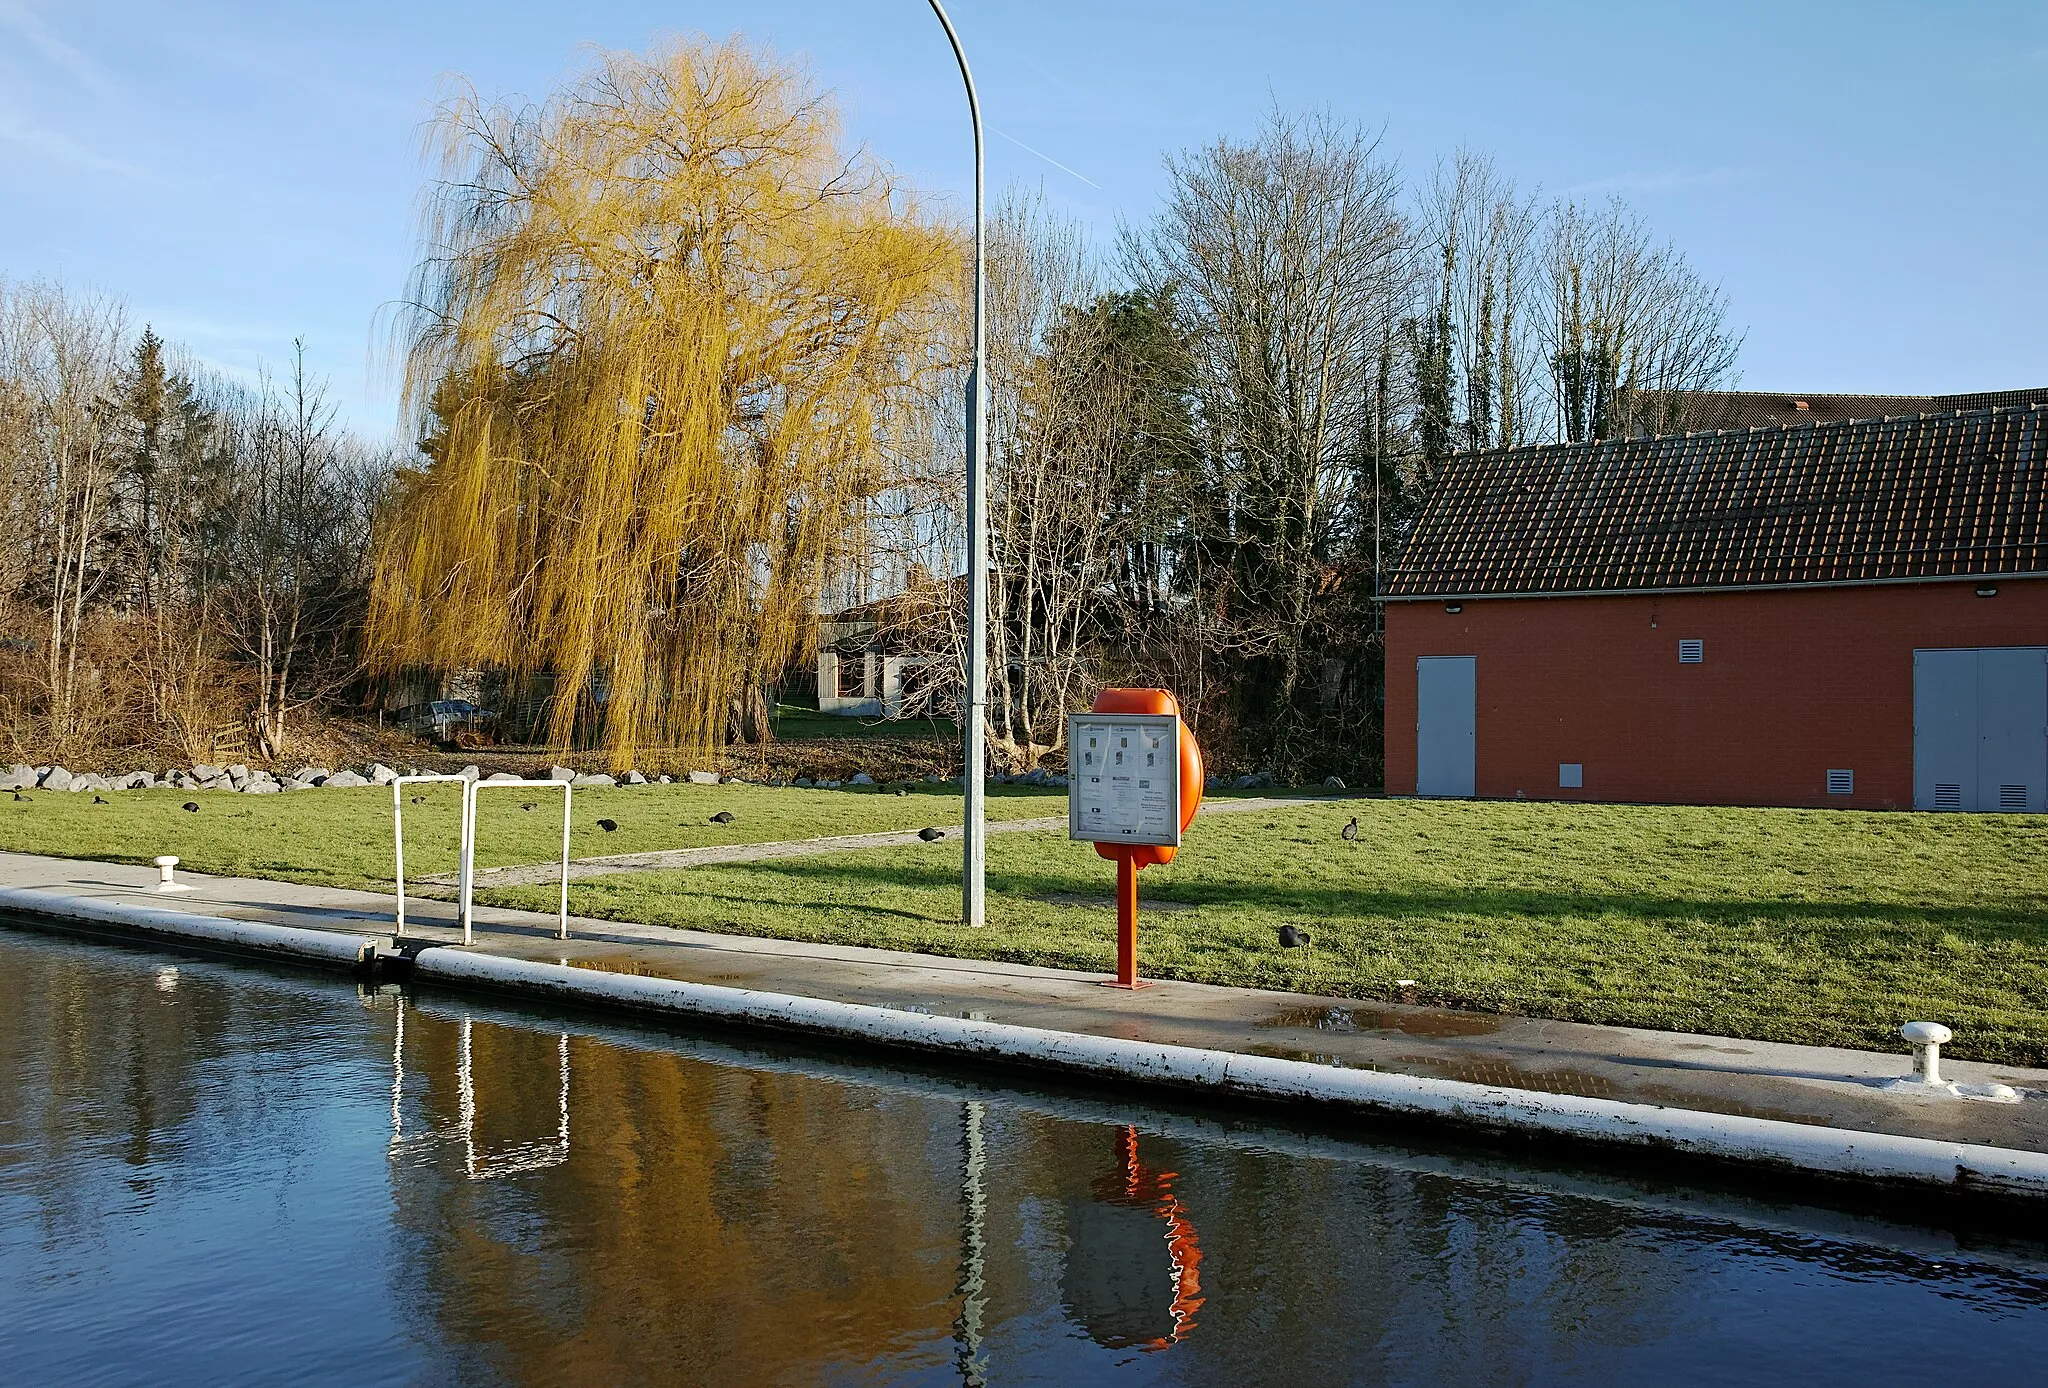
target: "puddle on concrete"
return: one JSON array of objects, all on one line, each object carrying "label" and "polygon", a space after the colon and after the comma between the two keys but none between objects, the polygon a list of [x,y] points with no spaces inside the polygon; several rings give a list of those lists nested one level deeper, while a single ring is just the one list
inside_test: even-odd
[{"label": "puddle on concrete", "polygon": [[1342,1033],[1386,1031],[1427,1038],[1448,1038],[1485,1035],[1497,1032],[1506,1019],[1484,1015],[1431,1010],[1395,1011],[1366,1006],[1309,1006],[1283,1010],[1255,1024],[1263,1029],[1305,1029]]},{"label": "puddle on concrete", "polygon": [[1490,1086],[1706,1111],[1746,1117],[1809,1124],[1817,1121],[1813,1115],[1742,1103],[1722,1096],[1652,1084],[1622,1084],[1609,1077],[1571,1069],[1525,1070],[1508,1061],[1480,1061],[1447,1063],[1433,1056],[1403,1055],[1391,1062],[1407,1073]]},{"label": "puddle on concrete", "polygon": [[1355,1068],[1373,1070],[1379,1068],[1369,1063],[1348,1062],[1344,1058],[1327,1053],[1295,1048],[1256,1044],[1247,1048],[1251,1054],[1269,1058],[1283,1059],[1340,1068]]},{"label": "puddle on concrete", "polygon": [[1444,1064],[1419,1056],[1399,1057],[1401,1064],[1415,1066],[1419,1072],[1439,1078],[1475,1084],[1571,1096],[1618,1100],[1625,1097],[1611,1079],[1586,1072],[1567,1069],[1526,1071],[1506,1062],[1479,1062]]}]

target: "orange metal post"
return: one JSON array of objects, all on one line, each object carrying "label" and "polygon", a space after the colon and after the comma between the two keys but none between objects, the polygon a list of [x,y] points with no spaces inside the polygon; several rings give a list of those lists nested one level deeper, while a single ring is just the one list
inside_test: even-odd
[{"label": "orange metal post", "polygon": [[1118,943],[1117,980],[1108,986],[1134,989],[1151,986],[1137,977],[1137,865],[1132,854],[1127,851],[1117,857]]}]

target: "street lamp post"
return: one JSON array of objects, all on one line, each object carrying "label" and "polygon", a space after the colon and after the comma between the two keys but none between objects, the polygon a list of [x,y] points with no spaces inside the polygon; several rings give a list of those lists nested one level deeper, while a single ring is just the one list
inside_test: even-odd
[{"label": "street lamp post", "polygon": [[971,371],[966,392],[968,635],[962,784],[964,794],[963,923],[975,929],[985,925],[984,727],[987,681],[987,580],[988,552],[986,525],[984,339],[985,335],[984,246],[984,142],[978,99],[963,46],[940,1],[928,0],[952,45],[966,89],[974,139],[974,252]]}]

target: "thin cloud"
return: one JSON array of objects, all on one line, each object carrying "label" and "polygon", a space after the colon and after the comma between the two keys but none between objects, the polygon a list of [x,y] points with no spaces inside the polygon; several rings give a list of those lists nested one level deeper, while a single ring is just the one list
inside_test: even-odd
[{"label": "thin cloud", "polygon": [[1705,171],[1677,169],[1637,175],[1623,175],[1591,181],[1563,189],[1565,195],[1595,192],[1621,192],[1664,191],[1673,189],[1729,183],[1749,178],[1755,170],[1729,167],[1721,167]]},{"label": "thin cloud", "polygon": [[57,163],[76,171],[106,175],[137,183],[153,183],[159,181],[145,169],[99,152],[63,133],[31,125],[12,115],[0,113],[0,146],[10,147],[35,157]]},{"label": "thin cloud", "polygon": [[13,31],[48,64],[65,72],[81,85],[101,96],[112,96],[118,88],[109,73],[88,55],[67,41],[30,8],[18,0],[0,0],[0,26]]},{"label": "thin cloud", "polygon": [[1093,188],[1102,191],[1101,186],[1068,166],[998,129],[990,126],[992,132],[1050,165],[1066,173]]}]

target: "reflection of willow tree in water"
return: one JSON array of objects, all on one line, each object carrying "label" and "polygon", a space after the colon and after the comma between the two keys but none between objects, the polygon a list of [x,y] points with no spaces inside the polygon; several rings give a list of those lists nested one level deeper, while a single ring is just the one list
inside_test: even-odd
[{"label": "reflection of willow tree in water", "polygon": [[521,111],[483,105],[472,95],[448,104],[437,127],[445,175],[433,198],[407,333],[407,386],[431,465],[401,478],[372,596],[370,644],[388,667],[494,668],[556,677],[548,734],[559,742],[594,723],[617,764],[645,745],[699,747],[760,732],[760,692],[814,626],[820,586],[860,545],[864,504],[890,487],[889,451],[921,382],[947,353],[960,240],[870,158],[840,153],[834,110],[796,71],[738,45],[669,47],[646,58],[612,53],[544,106]]},{"label": "reflection of willow tree in water", "polygon": [[[674,1056],[571,1040],[570,1135],[566,1161],[505,1179],[468,1179],[459,1070],[462,1023],[409,1009],[406,1015],[406,1132],[393,1192],[407,1255],[400,1297],[424,1318],[417,1332],[473,1371],[516,1381],[763,1383],[805,1379],[902,1351],[909,1331],[943,1344],[953,1305],[955,1168],[944,1148],[930,1149],[932,1115],[925,1105],[874,1103],[872,1095],[772,1074],[711,1069]],[[560,1089],[555,1036],[478,1023],[471,1028],[475,1149],[487,1156],[528,1150],[555,1137]],[[410,1137],[428,1130],[446,1135],[438,1145]]]}]

